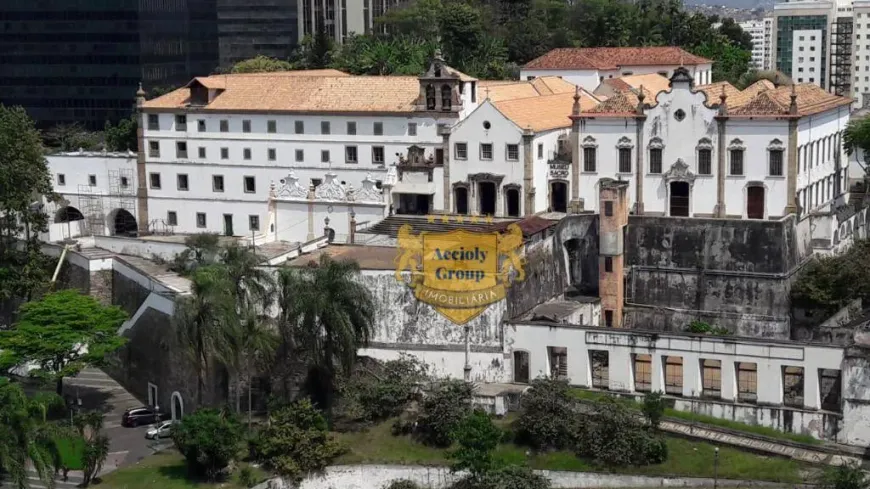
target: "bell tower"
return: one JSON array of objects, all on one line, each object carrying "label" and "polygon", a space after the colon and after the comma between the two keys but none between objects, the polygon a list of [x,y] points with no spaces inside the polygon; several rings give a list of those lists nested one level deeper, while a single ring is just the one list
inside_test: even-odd
[{"label": "bell tower", "polygon": [[463,79],[464,75],[446,64],[439,49],[435,53],[432,61],[427,72],[419,77],[420,92],[416,106],[417,112],[428,112],[437,117],[445,116],[456,117],[463,107],[462,93],[463,89]]}]

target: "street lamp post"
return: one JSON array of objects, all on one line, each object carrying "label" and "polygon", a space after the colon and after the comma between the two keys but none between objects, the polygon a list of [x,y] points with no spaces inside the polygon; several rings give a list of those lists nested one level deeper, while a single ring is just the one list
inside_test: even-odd
[{"label": "street lamp post", "polygon": [[714,450],[714,488],[712,489],[717,489],[718,487],[718,475],[719,447],[715,447]]}]

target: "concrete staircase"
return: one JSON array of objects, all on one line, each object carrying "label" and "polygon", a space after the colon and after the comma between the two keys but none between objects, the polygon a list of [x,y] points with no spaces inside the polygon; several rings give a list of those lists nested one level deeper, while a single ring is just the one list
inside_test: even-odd
[{"label": "concrete staircase", "polygon": [[[411,224],[414,234],[426,231],[445,232],[460,229],[471,231],[484,232],[493,229],[496,225],[506,221],[501,219],[488,224],[479,217],[480,221],[476,223],[470,223],[470,216],[462,216],[465,222],[461,223],[456,222],[457,216],[450,216],[450,222],[443,222],[440,215],[434,216],[434,222],[430,222],[426,216],[394,215],[386,218],[361,232],[367,234],[385,235],[393,238],[397,237],[399,228],[405,224]],[[516,221],[512,219],[511,222]]]}]

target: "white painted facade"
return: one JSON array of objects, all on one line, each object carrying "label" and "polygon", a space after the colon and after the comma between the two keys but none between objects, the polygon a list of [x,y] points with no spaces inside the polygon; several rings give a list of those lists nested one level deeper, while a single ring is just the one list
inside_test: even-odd
[{"label": "white painted facade", "polygon": [[761,70],[765,70],[770,69],[770,63],[771,55],[770,51],[771,45],[772,27],[773,21],[772,17],[768,17],[761,20],[753,20],[740,23],[740,27],[746,32],[752,36],[752,41],[751,64],[754,69]]},{"label": "white painted facade", "polygon": [[[557,76],[590,92],[594,91],[603,80],[610,78],[618,78],[624,76],[646,74],[658,74],[670,78],[679,65],[625,65],[616,70],[601,70],[595,69],[579,70],[537,69],[521,69],[520,80],[528,80],[545,76]],[[699,64],[701,65],[685,66],[692,75],[697,86],[712,83],[712,64]]]},{"label": "white painted facade", "polygon": [[853,37],[852,46],[853,64],[852,69],[853,73],[852,94],[856,101],[856,108],[864,106],[870,102],[870,1],[860,0],[853,2]]},{"label": "white painted facade", "polygon": [[822,55],[822,47],[824,43],[823,31],[819,29],[811,30],[796,30],[792,31],[792,43],[793,47],[792,56],[792,76],[795,82],[800,83],[813,83],[821,86],[821,74],[824,63],[826,61]]}]

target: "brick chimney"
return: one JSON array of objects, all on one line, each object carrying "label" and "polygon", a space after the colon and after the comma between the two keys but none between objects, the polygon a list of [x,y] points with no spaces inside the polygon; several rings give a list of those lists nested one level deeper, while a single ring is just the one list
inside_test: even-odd
[{"label": "brick chimney", "polygon": [[599,295],[601,300],[602,316],[602,326],[609,327],[622,327],[624,296],[624,230],[628,222],[629,207],[628,202],[628,190],[629,182],[606,178],[599,181]]}]

